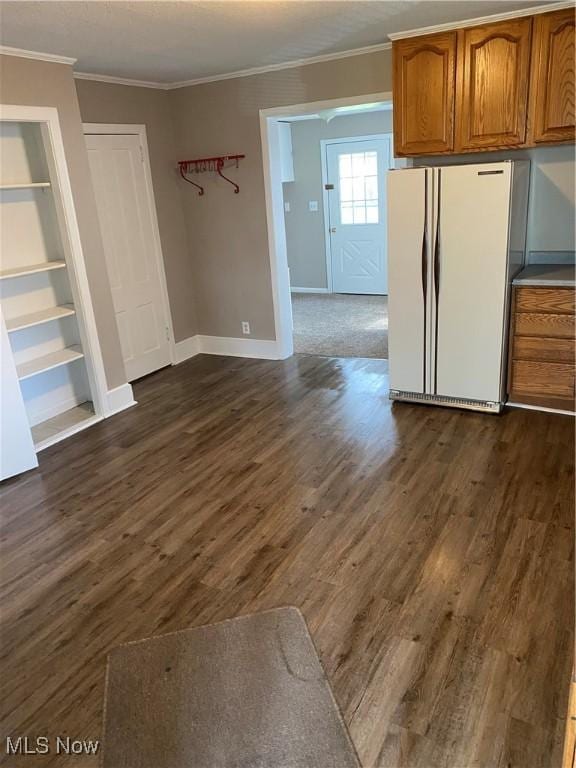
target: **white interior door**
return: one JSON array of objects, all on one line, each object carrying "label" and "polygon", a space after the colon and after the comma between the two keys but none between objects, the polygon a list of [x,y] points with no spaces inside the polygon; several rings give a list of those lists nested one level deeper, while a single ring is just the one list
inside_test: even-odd
[{"label": "white interior door", "polygon": [[352,141],[326,144],[327,183],[334,186],[329,192],[329,219],[328,223],[332,284],[332,291],[339,293],[370,294],[388,294],[386,244],[386,172],[391,168],[391,153],[390,140],[386,138],[376,139],[360,139]]},{"label": "white interior door", "polygon": [[501,398],[501,379],[507,293],[508,289],[507,262],[511,177],[511,162],[441,168],[439,172],[439,232],[435,282],[438,286],[437,306],[437,328],[435,392],[440,395],[498,402]]},{"label": "white interior door", "polygon": [[96,199],[121,346],[128,380],[132,381],[170,364],[170,337],[168,314],[161,285],[159,255],[155,246],[154,231],[148,208],[147,186],[139,135],[86,135],[86,140],[93,184]]}]

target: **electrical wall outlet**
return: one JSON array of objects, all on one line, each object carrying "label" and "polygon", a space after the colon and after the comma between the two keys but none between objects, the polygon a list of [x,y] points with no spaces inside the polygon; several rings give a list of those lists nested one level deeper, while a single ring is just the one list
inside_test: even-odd
[{"label": "electrical wall outlet", "polygon": [[310,212],[318,212],[319,208],[318,207],[318,201],[314,200],[310,200],[308,203],[308,207]]},{"label": "electrical wall outlet", "polygon": [[250,326],[249,322],[245,321],[242,321],[241,324],[242,329],[242,333],[245,335],[250,335],[251,331],[250,330]]},{"label": "electrical wall outlet", "polygon": [[285,201],[284,204],[284,209],[286,213],[290,212],[291,208],[290,207],[290,203],[289,201]]}]

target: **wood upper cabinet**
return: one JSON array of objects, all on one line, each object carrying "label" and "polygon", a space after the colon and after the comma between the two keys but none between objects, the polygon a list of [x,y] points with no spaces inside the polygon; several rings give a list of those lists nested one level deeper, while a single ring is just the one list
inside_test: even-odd
[{"label": "wood upper cabinet", "polygon": [[449,32],[393,42],[394,109],[394,142],[396,155],[448,152],[454,150],[454,116],[455,94],[456,32]]},{"label": "wood upper cabinet", "polygon": [[524,145],[526,138],[526,128],[531,42],[532,18],[527,17],[458,30],[458,79],[456,143],[456,151]]},{"label": "wood upper cabinet", "polygon": [[531,82],[530,126],[531,140],[536,143],[548,143],[558,141],[572,141],[576,138],[575,99],[576,80],[575,75],[575,12],[573,8],[540,15],[534,18],[532,75]]}]

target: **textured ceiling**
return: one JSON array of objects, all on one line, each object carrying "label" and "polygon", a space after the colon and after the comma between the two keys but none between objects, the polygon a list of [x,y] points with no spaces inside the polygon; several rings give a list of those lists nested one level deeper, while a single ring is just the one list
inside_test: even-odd
[{"label": "textured ceiling", "polygon": [[166,83],[213,76],[386,42],[388,33],[539,5],[544,2],[496,0],[437,1],[433,0],[352,0],[336,2],[332,0],[276,1],[231,0],[227,2],[196,0],[187,2],[109,1],[39,2],[7,0],[0,2],[1,41],[3,45],[77,58],[76,71]]}]

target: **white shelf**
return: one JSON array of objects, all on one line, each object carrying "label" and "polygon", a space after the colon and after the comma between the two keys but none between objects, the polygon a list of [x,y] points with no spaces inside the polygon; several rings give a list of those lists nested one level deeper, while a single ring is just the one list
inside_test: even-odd
[{"label": "white shelf", "polygon": [[67,263],[63,260],[56,260],[52,261],[48,261],[37,264],[28,265],[9,269],[0,270],[0,280],[5,279],[29,275],[37,273],[65,268]]},{"label": "white shelf", "polygon": [[71,346],[17,365],[16,369],[19,380],[23,380],[33,376],[75,361],[84,357],[84,354],[79,346]]},{"label": "white shelf", "polygon": [[64,304],[13,318],[6,321],[6,328],[9,333],[25,329],[70,316],[75,315],[75,309],[73,304]]},{"label": "white shelf", "polygon": [[89,402],[85,402],[58,415],[36,425],[31,429],[34,445],[38,452],[76,433],[97,422],[102,420],[102,417],[95,415],[93,404]]},{"label": "white shelf", "polygon": [[12,184],[0,184],[0,190],[17,190],[26,189],[45,188],[49,188],[52,184],[49,182],[28,182],[30,183]]}]

